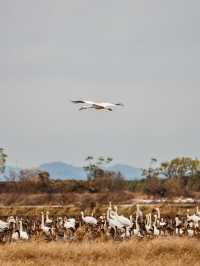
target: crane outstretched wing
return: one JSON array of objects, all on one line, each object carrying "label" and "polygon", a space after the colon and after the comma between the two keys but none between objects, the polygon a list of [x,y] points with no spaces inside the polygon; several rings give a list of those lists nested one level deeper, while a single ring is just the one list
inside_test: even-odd
[{"label": "crane outstretched wing", "polygon": [[76,104],[85,103],[85,101],[81,100],[72,100],[71,102]]},{"label": "crane outstretched wing", "polygon": [[77,104],[85,104],[92,105],[97,104],[95,102],[87,100],[74,100],[76,101],[72,100],[71,102]]}]

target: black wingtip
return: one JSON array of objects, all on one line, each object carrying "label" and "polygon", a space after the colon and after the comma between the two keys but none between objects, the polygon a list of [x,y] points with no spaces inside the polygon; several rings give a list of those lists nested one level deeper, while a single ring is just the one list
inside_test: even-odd
[{"label": "black wingtip", "polygon": [[84,101],[80,100],[71,100],[72,103],[79,104],[80,103],[84,103]]},{"label": "black wingtip", "polygon": [[115,105],[123,107],[126,106],[122,103],[120,102]]}]

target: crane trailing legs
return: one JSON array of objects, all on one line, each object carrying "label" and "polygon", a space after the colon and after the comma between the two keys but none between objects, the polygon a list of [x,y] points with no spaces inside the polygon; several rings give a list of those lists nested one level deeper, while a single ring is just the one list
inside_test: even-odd
[{"label": "crane trailing legs", "polygon": [[73,102],[71,103],[78,104],[83,104],[79,109],[80,111],[90,109],[94,109],[100,111],[98,110],[113,111],[113,108],[118,106],[122,106],[123,108],[124,104],[122,103],[117,103],[101,102],[95,102],[87,100],[75,100],[70,102]]}]

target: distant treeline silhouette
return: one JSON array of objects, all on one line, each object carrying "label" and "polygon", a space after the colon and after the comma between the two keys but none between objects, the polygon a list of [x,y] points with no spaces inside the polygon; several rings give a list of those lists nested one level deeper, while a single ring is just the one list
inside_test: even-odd
[{"label": "distant treeline silhouette", "polygon": [[163,163],[156,167],[152,165],[157,162],[155,158],[151,162],[150,167],[144,171],[144,178],[141,180],[129,181],[125,180],[121,174],[105,170],[98,164],[91,164],[87,167],[88,175],[88,181],[66,180],[51,180],[48,173],[37,170],[24,170],[20,172],[20,176],[18,178],[12,177],[9,181],[0,183],[0,193],[66,193],[71,192],[84,193],[82,192],[94,193],[122,191],[127,191],[144,194],[152,196],[161,197],[188,196],[195,192],[200,192],[200,162],[196,159],[186,158],[177,158],[168,162]]},{"label": "distant treeline silhouette", "polygon": [[92,193],[119,192],[120,197],[120,191],[129,191],[134,193],[138,193],[156,197],[192,196],[196,192],[200,192],[200,160],[182,157],[174,159],[168,162],[162,163],[158,166],[153,166],[158,163],[156,159],[152,159],[149,168],[144,170],[144,178],[140,180],[127,181],[121,174],[106,170],[99,164],[89,164],[86,169],[88,174],[88,178],[86,181],[68,180],[62,180],[50,179],[48,172],[44,172],[37,170],[22,170],[19,177],[12,176],[8,181],[0,183],[0,193],[65,193],[72,192],[81,193],[85,192]]}]

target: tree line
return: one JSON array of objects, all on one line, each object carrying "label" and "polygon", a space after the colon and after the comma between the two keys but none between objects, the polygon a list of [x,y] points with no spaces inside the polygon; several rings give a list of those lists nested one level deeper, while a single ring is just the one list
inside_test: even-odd
[{"label": "tree line", "polygon": [[137,181],[129,182],[129,189],[134,192],[139,192],[150,195],[162,197],[187,196],[192,196],[196,192],[200,192],[200,162],[197,158],[193,159],[188,157],[179,157],[181,158],[176,158],[166,162],[164,162],[157,166],[153,168],[152,164],[157,162],[156,158],[152,160],[149,169],[144,169],[143,174],[145,178],[143,180]]},{"label": "tree line", "polygon": [[113,159],[109,157],[100,157],[96,159],[92,156],[88,156],[86,159],[86,165],[84,168],[87,174],[87,180],[61,180],[51,179],[48,172],[44,172],[36,169],[21,170],[19,176],[12,175],[7,182],[2,182],[0,186],[0,193],[10,193],[14,192],[21,193],[60,193],[75,192],[79,193],[86,192],[93,193],[125,191],[129,191],[134,193],[138,193],[156,197],[192,196],[196,192],[200,192],[200,161],[196,158],[182,157],[173,159],[159,164],[157,159],[153,158],[151,159],[149,167],[147,169],[143,169],[143,178],[139,180],[126,180],[120,172],[118,173],[108,170],[107,165],[111,163]]}]

